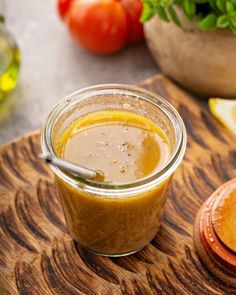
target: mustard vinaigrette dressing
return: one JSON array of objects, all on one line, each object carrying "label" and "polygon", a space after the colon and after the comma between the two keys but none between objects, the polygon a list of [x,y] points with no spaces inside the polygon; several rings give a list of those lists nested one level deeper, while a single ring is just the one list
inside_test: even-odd
[{"label": "mustard vinaigrette dressing", "polygon": [[51,153],[66,160],[91,169],[103,171],[104,179],[90,180],[67,173],[54,165],[50,165],[55,175],[55,183],[62,206],[70,235],[79,248],[83,248],[100,255],[115,257],[129,255],[145,247],[156,235],[160,227],[162,215],[167,196],[166,191],[170,179],[183,158],[186,146],[186,132],[183,121],[175,109],[161,97],[147,90],[134,86],[108,84],[95,86],[81,90],[68,96],[59,103],[50,114],[42,134],[42,149],[44,154]]},{"label": "mustard vinaigrette dressing", "polygon": [[161,130],[155,123],[144,117],[130,112],[120,111],[103,111],[87,115],[73,122],[66,130],[61,137],[56,149],[58,156],[72,162],[94,170],[101,170],[104,175],[104,182],[119,183],[131,182],[150,175],[160,170],[170,157],[170,148],[167,140],[164,134]]}]

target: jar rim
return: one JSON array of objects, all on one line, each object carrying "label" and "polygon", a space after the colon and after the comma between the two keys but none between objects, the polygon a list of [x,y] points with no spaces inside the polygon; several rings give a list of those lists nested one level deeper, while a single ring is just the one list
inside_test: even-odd
[{"label": "jar rim", "polygon": [[160,96],[150,91],[137,86],[133,86],[121,84],[102,84],[84,88],[70,94],[59,101],[50,113],[45,124],[41,134],[41,144],[43,153],[48,153],[55,154],[52,143],[52,135],[54,123],[63,114],[65,114],[69,107],[94,96],[107,94],[132,96],[147,102],[157,108],[167,116],[175,130],[176,142],[175,147],[170,158],[160,170],[143,178],[131,182],[121,183],[104,183],[86,179],[80,177],[69,175],[57,167],[51,164],[50,166],[55,174],[69,184],[77,188],[90,193],[98,195],[106,195],[113,196],[122,194],[122,195],[127,195],[144,192],[156,186],[172,175],[179,165],[185,153],[187,137],[185,126],[181,117],[177,111],[170,103]]}]

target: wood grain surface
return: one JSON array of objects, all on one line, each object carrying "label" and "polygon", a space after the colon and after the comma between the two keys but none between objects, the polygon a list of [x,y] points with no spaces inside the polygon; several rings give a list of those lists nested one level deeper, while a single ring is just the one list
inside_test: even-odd
[{"label": "wood grain surface", "polygon": [[186,124],[188,135],[188,142],[186,155],[182,164],[176,172],[168,190],[168,199],[164,214],[161,228],[155,239],[143,250],[128,257],[111,259],[97,256],[82,250],[77,251],[67,231],[63,213],[53,183],[53,177],[47,166],[36,157],[40,150],[39,133],[35,133],[13,142],[0,148],[0,294],[44,295],[59,294],[67,295],[82,294],[100,294],[104,295],[123,294],[127,295],[136,294],[236,294],[236,289],[226,285],[208,272],[200,261],[194,249],[192,235],[194,219],[198,210],[203,202],[219,185],[236,176],[236,140],[209,113],[203,101],[196,100],[167,79],[159,75],[139,84],[161,95],[168,100],[177,108]]}]

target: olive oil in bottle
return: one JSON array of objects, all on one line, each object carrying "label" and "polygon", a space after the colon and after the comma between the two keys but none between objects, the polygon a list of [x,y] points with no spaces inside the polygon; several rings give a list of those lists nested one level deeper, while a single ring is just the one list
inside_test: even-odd
[{"label": "olive oil in bottle", "polygon": [[5,29],[4,22],[4,18],[2,9],[4,2],[0,4],[0,101],[11,91],[16,87],[17,82],[19,73],[20,65],[20,53],[17,45],[14,39],[10,33]]}]

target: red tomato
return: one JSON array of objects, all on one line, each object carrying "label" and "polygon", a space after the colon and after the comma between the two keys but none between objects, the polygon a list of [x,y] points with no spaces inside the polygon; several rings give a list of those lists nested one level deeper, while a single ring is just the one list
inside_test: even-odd
[{"label": "red tomato", "polygon": [[73,0],[58,0],[58,12],[62,20],[64,20],[70,5],[72,1]]},{"label": "red tomato", "polygon": [[127,13],[128,21],[127,27],[128,31],[128,42],[130,43],[134,43],[138,42],[142,40],[144,36],[143,33],[143,26],[140,22],[139,20],[142,13],[143,7],[141,0],[120,0],[123,5]]},{"label": "red tomato", "polygon": [[92,52],[99,53],[110,53],[120,49],[127,43],[127,19],[126,14],[121,3],[115,0],[99,1],[73,1],[67,15],[67,23],[70,31],[75,40],[76,40],[84,47]]},{"label": "red tomato", "polygon": [[139,41],[143,38],[143,28],[139,21],[142,10],[142,5],[141,0],[58,0],[58,8],[61,18],[66,20],[70,32],[74,39],[80,43],[85,48],[92,52],[102,54],[111,53],[119,50],[124,47],[127,43],[133,43]]}]

